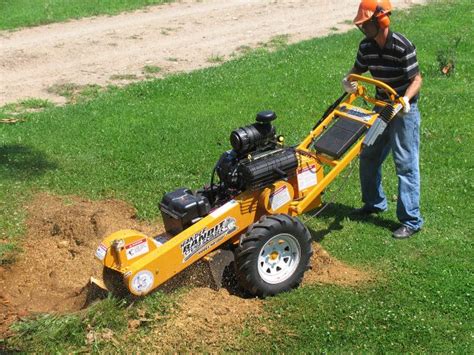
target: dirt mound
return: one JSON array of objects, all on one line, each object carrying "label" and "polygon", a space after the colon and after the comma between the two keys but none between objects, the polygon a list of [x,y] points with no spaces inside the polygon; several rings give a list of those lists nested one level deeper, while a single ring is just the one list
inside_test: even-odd
[{"label": "dirt mound", "polygon": [[2,315],[0,319],[0,331],[19,316],[38,312],[71,311],[80,309],[85,305],[87,298],[87,286],[90,276],[100,277],[102,270],[100,263],[93,257],[97,245],[104,236],[119,229],[131,228],[150,234],[154,232],[153,227],[137,222],[134,209],[124,202],[115,200],[91,201],[75,197],[59,197],[46,194],[40,194],[26,207],[28,212],[27,231],[22,247],[23,251],[17,262],[0,272],[0,307]]},{"label": "dirt mound", "polygon": [[359,270],[347,265],[332,257],[317,243],[313,243],[314,252],[311,261],[311,270],[306,272],[303,280],[303,284],[326,283],[347,286],[355,286],[359,284],[373,280],[374,276],[370,272]]}]

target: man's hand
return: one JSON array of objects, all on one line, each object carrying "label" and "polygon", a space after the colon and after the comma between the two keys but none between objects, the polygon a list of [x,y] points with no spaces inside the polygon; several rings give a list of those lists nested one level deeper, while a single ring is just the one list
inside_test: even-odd
[{"label": "man's hand", "polygon": [[350,94],[356,92],[357,90],[358,85],[356,81],[349,81],[347,77],[348,76],[344,77],[342,81],[342,85],[345,91]]},{"label": "man's hand", "polygon": [[422,83],[422,78],[420,74],[418,72],[411,80],[411,82],[407,89],[403,98],[401,99],[407,104],[405,108],[404,107],[404,112],[407,113],[410,111],[410,107],[409,100],[417,95],[420,90]]},{"label": "man's hand", "polygon": [[406,113],[410,112],[410,101],[408,97],[406,96],[404,96],[399,99],[403,102],[403,112]]}]

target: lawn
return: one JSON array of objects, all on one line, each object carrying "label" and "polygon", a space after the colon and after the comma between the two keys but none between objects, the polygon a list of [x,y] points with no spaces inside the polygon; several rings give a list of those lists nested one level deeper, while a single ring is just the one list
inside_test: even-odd
[{"label": "lawn", "polygon": [[[441,352],[474,353],[473,292],[474,288],[473,209],[472,99],[474,66],[473,27],[468,14],[473,14],[474,6],[470,0],[440,2],[393,15],[393,30],[402,32],[416,44],[424,81],[419,107],[422,114],[421,149],[423,231],[410,240],[396,241],[391,238],[391,229],[396,228],[395,204],[392,200],[389,212],[364,222],[347,219],[347,213],[361,204],[356,172],[346,181],[339,179],[324,198],[336,200],[320,217],[306,222],[315,237],[331,255],[353,266],[369,270],[378,276],[377,281],[358,288],[321,285],[306,286],[292,292],[265,300],[265,313],[257,323],[249,323],[239,337],[242,349],[251,352],[292,352],[296,351],[347,352]],[[288,144],[297,143],[309,130],[325,109],[341,92],[340,80],[352,65],[361,33],[355,31],[307,41],[270,53],[261,50],[216,67],[99,93],[90,101],[58,108],[47,107],[42,113],[27,114],[25,123],[0,126],[0,223],[4,264],[10,260],[11,250],[18,247],[23,228],[24,212],[20,207],[34,192],[47,191],[57,194],[77,194],[94,199],[112,197],[128,200],[136,207],[141,218],[152,219],[158,215],[156,204],[164,192],[183,186],[196,188],[208,182],[213,165],[221,152],[229,148],[228,137],[232,129],[252,122],[257,111],[265,109],[276,110],[278,132],[285,135]],[[69,329],[74,335],[82,326],[76,315],[64,321],[60,339],[46,332],[44,322],[40,339],[47,339],[43,352],[57,349],[55,339],[68,351],[78,344],[62,340]],[[395,195],[397,187],[393,164],[389,158],[384,169],[384,183],[388,197]],[[441,73],[440,66],[446,58],[454,60],[455,70],[449,77]],[[25,338],[19,343],[24,350],[38,349],[38,344]],[[24,323],[33,340],[37,323]],[[256,330],[264,323],[271,333],[263,335]]]},{"label": "lawn", "polygon": [[148,6],[172,2],[168,0],[68,0],[0,0],[0,30],[5,30],[23,27],[40,25],[57,22],[89,16],[104,15],[113,15],[125,11],[129,11]]}]

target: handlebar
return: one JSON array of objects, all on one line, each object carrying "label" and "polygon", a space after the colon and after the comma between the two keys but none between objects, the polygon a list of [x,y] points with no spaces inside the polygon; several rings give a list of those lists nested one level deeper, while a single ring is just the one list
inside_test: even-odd
[{"label": "handlebar", "polygon": [[[405,104],[403,100],[400,100],[400,97],[394,89],[388,85],[380,81],[374,79],[359,75],[355,74],[351,74],[347,77],[349,81],[365,82],[365,83],[373,85],[383,90],[387,93],[392,104],[400,104],[405,108]],[[357,95],[362,97],[363,99],[372,103],[379,106],[383,106],[387,104],[368,96],[365,87],[359,85],[357,92]]]}]

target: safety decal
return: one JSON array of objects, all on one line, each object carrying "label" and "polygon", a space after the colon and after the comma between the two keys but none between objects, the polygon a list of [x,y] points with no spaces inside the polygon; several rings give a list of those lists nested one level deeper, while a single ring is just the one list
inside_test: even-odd
[{"label": "safety decal", "polygon": [[107,247],[101,243],[98,247],[96,251],[95,255],[98,259],[102,261],[105,257],[107,252]]},{"label": "safety decal", "polygon": [[298,189],[301,191],[313,186],[317,184],[317,180],[316,167],[315,165],[311,165],[301,169],[297,171]]},{"label": "safety decal", "polygon": [[289,192],[288,187],[284,185],[279,188],[274,192],[270,195],[270,201],[271,209],[275,211],[276,210],[277,210],[286,204],[291,201],[290,193]]},{"label": "safety decal", "polygon": [[136,292],[134,293],[140,294],[148,292],[152,287],[154,282],[154,277],[152,273],[150,271],[146,270],[142,270],[137,273],[133,278],[131,282],[131,289]]},{"label": "safety decal", "polygon": [[130,260],[139,256],[145,254],[149,252],[149,247],[146,238],[144,238],[139,240],[125,246],[127,260]]},{"label": "safety decal", "polygon": [[237,229],[236,221],[233,217],[228,217],[222,221],[218,224],[210,229],[206,227],[183,242],[181,245],[182,254],[184,255],[183,262],[185,262],[194,255],[208,249],[215,244],[225,236],[231,233]]}]

